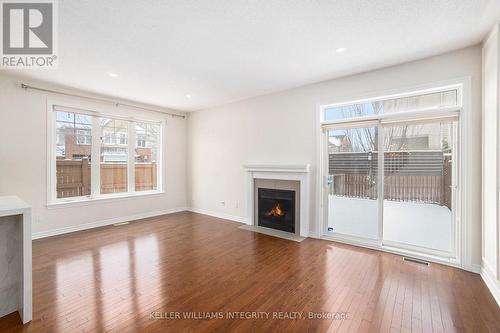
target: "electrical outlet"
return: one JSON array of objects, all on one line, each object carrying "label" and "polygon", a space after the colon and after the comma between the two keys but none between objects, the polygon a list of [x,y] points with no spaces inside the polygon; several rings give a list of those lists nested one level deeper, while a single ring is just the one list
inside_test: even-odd
[{"label": "electrical outlet", "polygon": [[223,206],[225,206],[226,202],[225,204],[225,201],[220,201],[220,204]]}]

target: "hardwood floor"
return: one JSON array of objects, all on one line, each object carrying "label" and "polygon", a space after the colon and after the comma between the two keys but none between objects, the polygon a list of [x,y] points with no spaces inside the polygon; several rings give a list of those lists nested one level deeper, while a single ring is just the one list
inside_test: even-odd
[{"label": "hardwood floor", "polygon": [[[500,332],[500,310],[479,275],[436,264],[429,267],[404,261],[400,256],[310,238],[298,243],[238,229],[239,224],[203,215],[185,212],[133,222],[128,225],[102,228],[39,240],[33,243],[33,257],[34,319],[30,324],[22,326],[16,313],[0,319],[0,332],[226,332],[230,331],[245,332],[460,332]],[[226,318],[232,316],[261,316],[247,319]],[[176,318],[195,314],[202,319]],[[311,313],[325,318],[308,319]]]}]

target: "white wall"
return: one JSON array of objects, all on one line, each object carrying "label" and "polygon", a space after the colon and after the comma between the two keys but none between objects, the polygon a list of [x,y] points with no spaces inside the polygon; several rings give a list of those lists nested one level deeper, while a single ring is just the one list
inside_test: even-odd
[{"label": "white wall", "polygon": [[[155,112],[139,112],[144,118],[159,117],[166,119],[166,145],[164,152],[166,163],[164,185],[166,193],[142,198],[131,198],[97,202],[84,206],[50,209],[46,208],[47,160],[47,99],[62,99],[58,96],[32,90],[25,91],[19,87],[19,83],[27,81],[0,73],[0,122],[2,129],[0,133],[0,195],[17,195],[33,206],[33,233],[38,234],[47,234],[59,230],[72,230],[78,226],[85,224],[95,225],[103,221],[131,216],[137,217],[169,211],[173,209],[184,209],[186,205],[186,157],[187,127],[185,119],[171,117]],[[61,87],[54,87],[43,83],[33,82],[37,85],[61,90]],[[131,110],[115,110],[120,113],[125,112],[130,114]],[[103,104],[102,107],[110,107]]]},{"label": "white wall", "polygon": [[[481,59],[481,46],[474,46],[439,56],[369,72],[310,85],[278,93],[258,97],[211,109],[189,113],[188,131],[189,205],[196,210],[229,217],[246,218],[246,176],[242,165],[247,163],[280,164],[311,164],[315,174],[317,161],[317,105],[344,101],[395,89],[408,88],[440,81],[471,76],[472,88],[472,123],[469,176],[471,185],[469,202],[473,226],[471,231],[472,263],[478,265],[481,261]],[[317,232],[317,217],[313,206],[310,218],[311,232]],[[316,183],[311,184],[312,204],[316,199]]]},{"label": "white wall", "polygon": [[482,216],[483,234],[483,247],[482,258],[483,268],[482,275],[488,285],[497,298],[497,301],[500,305],[500,264],[499,266],[500,247],[499,243],[500,237],[498,207],[499,202],[498,189],[499,180],[498,175],[499,166],[498,161],[498,151],[500,147],[498,143],[499,127],[499,108],[500,96],[499,91],[500,67],[499,40],[500,36],[499,31],[499,26],[495,27],[483,45],[483,148],[482,152],[483,158],[483,179],[482,183],[483,197],[483,212]]}]

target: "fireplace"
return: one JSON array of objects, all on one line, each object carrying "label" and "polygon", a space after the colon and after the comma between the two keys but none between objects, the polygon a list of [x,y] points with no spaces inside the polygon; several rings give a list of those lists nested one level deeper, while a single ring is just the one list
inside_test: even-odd
[{"label": "fireplace", "polygon": [[310,235],[309,225],[310,213],[309,193],[310,175],[309,165],[258,165],[244,165],[248,173],[248,224],[240,228],[272,236],[300,242]]},{"label": "fireplace", "polygon": [[295,202],[296,192],[293,190],[275,189],[267,188],[258,188],[258,205],[257,209],[258,215],[258,226],[294,233],[295,233]]}]

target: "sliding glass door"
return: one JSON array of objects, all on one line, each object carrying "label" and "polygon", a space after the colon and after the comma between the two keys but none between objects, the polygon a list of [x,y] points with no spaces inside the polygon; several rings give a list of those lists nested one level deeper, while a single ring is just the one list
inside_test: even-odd
[{"label": "sliding glass door", "polygon": [[354,236],[374,240],[378,240],[378,192],[377,188],[378,180],[378,127],[374,126],[352,128],[343,128],[328,130],[328,220],[327,231],[347,236]]},{"label": "sliding glass door", "polygon": [[388,245],[406,247],[411,249],[416,247],[423,252],[438,253],[445,255],[452,253],[454,245],[454,219],[453,215],[455,180],[455,143],[456,123],[452,121],[436,121],[414,124],[403,124],[388,126],[384,126],[384,165],[383,236],[384,244]]},{"label": "sliding glass door", "polygon": [[456,242],[457,224],[456,210],[457,168],[458,124],[461,107],[459,88],[423,94],[372,100],[322,107],[322,126],[324,137],[324,152],[323,177],[325,181],[323,200],[323,218],[324,234],[337,240],[385,248],[450,259],[458,258]]}]

